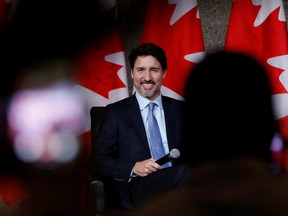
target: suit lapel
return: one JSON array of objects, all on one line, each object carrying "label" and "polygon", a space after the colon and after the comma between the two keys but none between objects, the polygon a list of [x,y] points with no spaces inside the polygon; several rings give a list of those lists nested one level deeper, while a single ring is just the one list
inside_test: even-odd
[{"label": "suit lapel", "polygon": [[164,112],[166,125],[167,137],[169,148],[170,150],[174,148],[175,146],[175,127],[174,129],[173,125],[176,125],[176,116],[174,112],[177,110],[172,110],[171,106],[171,102],[168,97],[162,96],[162,101]]},{"label": "suit lapel", "polygon": [[147,138],[143,122],[138,102],[136,98],[135,93],[130,99],[128,103],[129,103],[127,107],[128,114],[134,127],[143,143],[149,152],[150,152]]}]

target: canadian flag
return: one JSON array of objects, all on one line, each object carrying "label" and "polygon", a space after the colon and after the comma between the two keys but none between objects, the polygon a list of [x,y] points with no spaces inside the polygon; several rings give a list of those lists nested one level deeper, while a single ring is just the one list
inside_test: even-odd
[{"label": "canadian flag", "polygon": [[269,76],[272,82],[273,91],[272,98],[274,104],[276,117],[279,121],[280,131],[282,136],[286,141],[288,138],[288,57],[287,30],[283,4],[282,0],[234,0],[231,11],[230,20],[228,26],[225,45],[225,50],[230,51],[239,51],[254,57],[266,67]]},{"label": "canadian flag", "polygon": [[194,65],[198,63],[203,58],[205,54],[204,42],[202,33],[201,22],[198,9],[198,5],[196,0],[148,0],[146,14],[141,42],[154,42],[165,50],[168,62],[167,74],[163,81],[162,92],[164,94],[177,99],[184,100],[184,90],[188,76]]},{"label": "canadian flag", "polygon": [[[75,79],[77,83],[75,87],[83,96],[87,110],[87,126],[85,127],[82,135],[87,138],[86,142],[90,145],[90,126],[91,122],[89,113],[92,106],[104,107],[108,104],[119,100],[128,97],[129,93],[124,50],[124,47],[119,27],[115,19],[115,23],[103,31],[95,41],[95,43],[88,44],[88,46],[83,49],[75,59],[75,64],[79,70],[76,73]],[[103,0],[107,14],[113,14],[116,16],[117,12],[116,1],[114,0],[107,1]]]}]

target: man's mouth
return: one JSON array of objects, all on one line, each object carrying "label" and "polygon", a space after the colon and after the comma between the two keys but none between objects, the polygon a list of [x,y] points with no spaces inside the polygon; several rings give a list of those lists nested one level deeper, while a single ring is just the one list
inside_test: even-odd
[{"label": "man's mouth", "polygon": [[149,83],[145,82],[147,83],[142,83],[142,87],[143,85],[144,89],[148,89],[148,90],[152,88],[154,85],[154,83],[152,82]]}]

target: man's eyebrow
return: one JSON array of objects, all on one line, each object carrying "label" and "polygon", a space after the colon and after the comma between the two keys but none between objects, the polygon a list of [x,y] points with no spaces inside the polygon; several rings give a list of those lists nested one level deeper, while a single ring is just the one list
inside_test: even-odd
[{"label": "man's eyebrow", "polygon": [[151,67],[151,69],[156,69],[160,70],[160,67]]}]

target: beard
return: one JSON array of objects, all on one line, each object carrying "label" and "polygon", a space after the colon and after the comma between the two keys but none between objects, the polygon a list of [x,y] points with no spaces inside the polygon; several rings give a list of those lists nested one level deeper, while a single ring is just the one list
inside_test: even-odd
[{"label": "beard", "polygon": [[139,85],[134,85],[138,93],[142,96],[148,99],[154,98],[159,95],[160,91],[160,85],[157,86],[156,84],[154,89],[153,87],[151,90],[142,90],[141,85],[141,84]]}]

